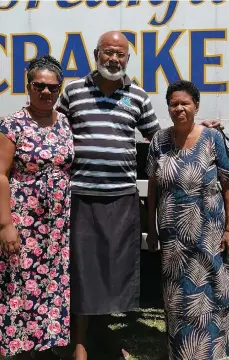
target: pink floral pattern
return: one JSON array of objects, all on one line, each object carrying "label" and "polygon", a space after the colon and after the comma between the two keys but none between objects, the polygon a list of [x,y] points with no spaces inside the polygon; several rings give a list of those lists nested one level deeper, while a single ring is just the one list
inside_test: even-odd
[{"label": "pink floral pattern", "polygon": [[20,253],[7,256],[0,251],[0,354],[4,356],[11,356],[23,351],[36,350],[40,351],[56,346],[65,346],[69,341],[70,334],[69,313],[70,294],[69,263],[69,228],[70,206],[70,169],[74,155],[72,135],[67,118],[63,114],[58,114],[58,120],[53,127],[41,128],[24,109],[0,121],[0,131],[15,143],[16,149],[10,177],[12,219],[19,232],[21,239],[21,246]]}]

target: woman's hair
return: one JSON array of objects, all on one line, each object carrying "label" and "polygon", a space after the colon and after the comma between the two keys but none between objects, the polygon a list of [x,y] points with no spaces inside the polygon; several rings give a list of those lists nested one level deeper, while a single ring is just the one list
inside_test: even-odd
[{"label": "woman's hair", "polygon": [[59,62],[53,57],[49,55],[45,55],[38,58],[32,60],[29,64],[27,68],[27,80],[29,84],[32,82],[35,76],[36,71],[45,70],[47,70],[46,69],[55,73],[57,77],[59,83],[61,84],[63,80],[63,75],[62,68]]},{"label": "woman's hair", "polygon": [[169,105],[171,97],[173,92],[178,91],[183,91],[187,93],[191,96],[193,101],[195,104],[199,103],[200,99],[200,93],[197,87],[192,82],[185,80],[179,80],[169,85],[167,89],[166,97],[167,105]]}]

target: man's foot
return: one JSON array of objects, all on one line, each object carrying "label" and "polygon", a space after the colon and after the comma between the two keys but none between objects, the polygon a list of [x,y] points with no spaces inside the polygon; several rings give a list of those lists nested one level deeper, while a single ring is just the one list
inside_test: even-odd
[{"label": "man's foot", "polygon": [[125,360],[129,360],[130,356],[130,355],[125,349],[121,349],[122,355]]}]

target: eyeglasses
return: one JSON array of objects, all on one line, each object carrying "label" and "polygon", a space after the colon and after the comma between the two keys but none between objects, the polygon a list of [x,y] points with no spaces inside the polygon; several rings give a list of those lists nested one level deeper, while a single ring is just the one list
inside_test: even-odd
[{"label": "eyeglasses", "polygon": [[59,84],[47,84],[43,82],[32,82],[31,84],[33,85],[34,89],[40,92],[44,90],[47,86],[48,90],[52,93],[57,92],[60,90],[61,85]]},{"label": "eyeglasses", "polygon": [[122,59],[128,56],[128,55],[122,52],[118,52],[110,50],[106,50],[106,49],[104,50],[98,50],[101,52],[106,56],[110,58],[114,56],[115,55],[120,59]]}]

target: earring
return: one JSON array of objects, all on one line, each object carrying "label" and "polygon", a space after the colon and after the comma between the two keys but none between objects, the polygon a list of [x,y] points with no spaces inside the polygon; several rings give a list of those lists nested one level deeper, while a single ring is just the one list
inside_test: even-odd
[{"label": "earring", "polygon": [[29,106],[30,104],[29,96],[27,94],[27,98],[26,105]]}]

